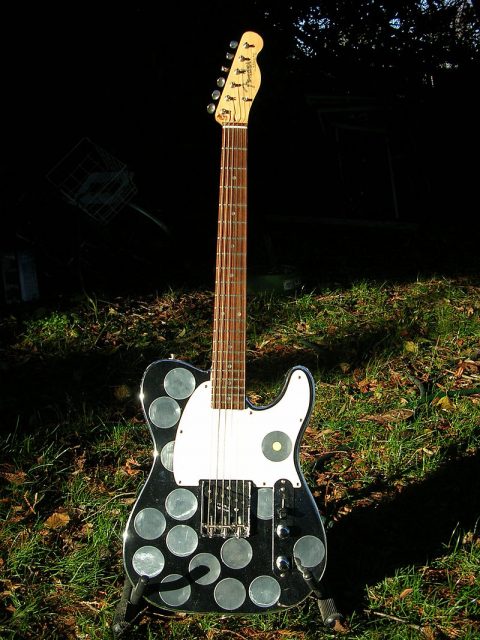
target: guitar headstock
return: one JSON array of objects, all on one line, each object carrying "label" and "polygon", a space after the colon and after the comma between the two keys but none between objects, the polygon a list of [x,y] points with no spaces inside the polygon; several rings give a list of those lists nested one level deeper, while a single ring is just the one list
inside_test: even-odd
[{"label": "guitar headstock", "polygon": [[210,104],[207,108],[209,112],[215,115],[215,119],[222,125],[235,124],[247,124],[251,106],[260,86],[261,74],[257,62],[257,57],[263,47],[263,40],[257,33],[249,31],[243,34],[239,43],[231,42],[229,47],[237,53],[228,52],[226,56],[231,63],[230,68],[222,67],[222,71],[228,74],[226,78],[222,76],[217,81],[217,86],[222,90],[215,90],[212,94],[213,100],[218,100],[218,104]]}]

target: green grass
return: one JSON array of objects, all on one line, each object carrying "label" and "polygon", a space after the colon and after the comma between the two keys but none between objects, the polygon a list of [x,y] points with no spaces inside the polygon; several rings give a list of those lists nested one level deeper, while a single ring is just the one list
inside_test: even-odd
[{"label": "green grass", "polygon": [[[345,637],[363,639],[480,638],[479,440],[480,436],[480,286],[469,280],[430,279],[403,284],[360,282],[349,287],[311,291],[291,298],[259,293],[248,300],[247,371],[248,394],[256,404],[269,403],[281,389],[285,372],[296,363],[310,367],[316,381],[316,404],[301,447],[301,464],[328,527],[331,579],[348,622]],[[122,531],[132,505],[151,468],[151,441],[140,410],[138,388],[143,371],[152,360],[173,355],[203,368],[209,367],[213,299],[211,292],[170,291],[152,298],[104,300],[87,296],[63,303],[62,310],[17,308],[1,321],[3,368],[0,519],[0,638],[107,638],[123,582]],[[131,633],[131,638],[228,638],[270,640],[327,639],[334,635],[321,626],[315,600],[283,613],[246,617],[203,615],[163,617],[150,611]]]}]

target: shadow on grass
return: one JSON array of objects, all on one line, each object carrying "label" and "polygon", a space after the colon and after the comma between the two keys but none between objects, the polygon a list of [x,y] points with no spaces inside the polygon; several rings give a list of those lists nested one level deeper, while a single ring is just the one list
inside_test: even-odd
[{"label": "shadow on grass", "polygon": [[[0,384],[2,391],[0,406],[3,418],[1,429],[8,432],[17,423],[24,430],[46,423],[51,419],[62,421],[67,416],[72,418],[86,410],[102,413],[120,414],[127,418],[138,413],[140,409],[138,394],[143,372],[150,363],[162,357],[167,357],[170,351],[177,353],[181,352],[177,345],[171,344],[162,348],[162,354],[153,348],[137,349],[121,349],[112,352],[102,351],[87,353],[68,353],[63,357],[47,354],[34,354],[30,357],[9,362],[0,373]],[[300,339],[295,346],[282,345],[278,351],[247,359],[247,383],[252,390],[258,386],[280,385],[291,366],[304,365],[316,375],[322,375],[345,360],[355,366],[383,353],[391,354],[402,347],[398,339],[398,327],[395,322],[387,326],[376,327],[361,333],[337,338],[335,342],[318,343]],[[204,369],[209,369],[208,354],[204,353],[192,364]]]},{"label": "shadow on grass", "polygon": [[413,565],[423,565],[435,558],[446,553],[445,547],[451,540],[456,528],[464,531],[473,530],[480,516],[480,453],[471,456],[453,457],[425,480],[407,488],[393,498],[385,498],[382,503],[355,509],[333,526],[328,535],[329,549],[328,574],[340,607],[347,614],[365,607],[365,588],[395,574],[396,569]]}]

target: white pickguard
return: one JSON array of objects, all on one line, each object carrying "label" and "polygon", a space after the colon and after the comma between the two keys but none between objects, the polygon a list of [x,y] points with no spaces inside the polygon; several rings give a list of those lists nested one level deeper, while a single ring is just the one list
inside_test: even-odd
[{"label": "white pickguard", "polygon": [[[294,463],[295,447],[296,440],[306,418],[311,401],[309,380],[303,370],[297,369],[293,373],[283,396],[275,405],[264,409],[227,410],[211,408],[211,382],[206,382],[197,388],[186,405],[178,426],[174,449],[173,470],[176,482],[182,486],[198,486],[201,479],[217,479],[251,480],[258,487],[271,487],[280,479],[287,479],[296,487],[300,486],[300,479]],[[281,432],[289,437],[292,445],[289,456],[280,461],[269,460],[261,449],[263,440],[270,432]],[[280,443],[275,443],[277,450]]]}]

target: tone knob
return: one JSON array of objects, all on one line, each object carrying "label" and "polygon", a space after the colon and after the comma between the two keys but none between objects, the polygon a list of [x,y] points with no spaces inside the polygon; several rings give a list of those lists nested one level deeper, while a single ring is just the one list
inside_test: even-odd
[{"label": "tone knob", "polygon": [[277,536],[282,539],[286,538],[290,535],[290,531],[289,527],[285,524],[281,523],[277,525],[276,532]]},{"label": "tone knob", "polygon": [[283,572],[291,570],[290,569],[290,562],[286,556],[278,556],[276,559],[276,565],[279,570]]}]

